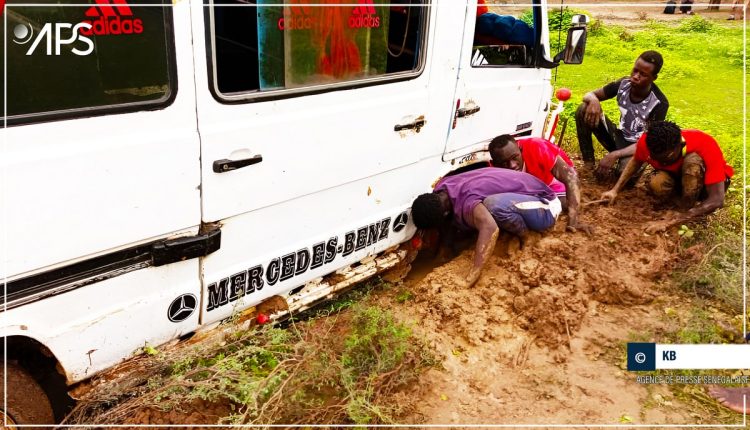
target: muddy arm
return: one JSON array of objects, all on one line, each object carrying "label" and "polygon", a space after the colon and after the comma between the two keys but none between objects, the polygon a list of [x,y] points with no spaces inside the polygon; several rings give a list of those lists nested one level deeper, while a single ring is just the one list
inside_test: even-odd
[{"label": "muddy arm", "polygon": [[565,185],[566,189],[566,195],[568,215],[569,216],[567,230],[575,232],[580,229],[588,233],[592,232],[589,225],[578,223],[578,218],[580,203],[580,183],[574,168],[570,166],[559,156],[557,156],[552,172],[553,176]]},{"label": "muddy arm", "polygon": [[679,214],[674,217],[649,223],[646,229],[646,233],[654,233],[665,230],[672,226],[683,223],[692,219],[706,215],[723,206],[725,195],[725,190],[723,181],[718,183],[712,184],[706,186],[708,197],[697,206],[689,210],[683,214]]},{"label": "muddy arm", "polygon": [[614,187],[610,190],[606,192],[601,195],[601,199],[605,199],[609,201],[609,203],[613,203],[617,196],[619,192],[627,181],[636,173],[643,163],[639,161],[637,161],[635,157],[630,159],[630,160],[623,171]]},{"label": "muddy arm", "polygon": [[481,202],[473,209],[473,216],[474,226],[478,231],[478,236],[476,245],[473,265],[466,280],[466,287],[472,286],[478,279],[482,269],[486,261],[493,251],[499,234],[499,229],[494,219],[487,209]]},{"label": "muddy arm", "polygon": [[617,161],[621,158],[632,156],[635,154],[636,147],[635,143],[624,148],[610,152],[603,157],[600,161],[598,169],[599,169],[601,173],[605,173],[612,168]]}]

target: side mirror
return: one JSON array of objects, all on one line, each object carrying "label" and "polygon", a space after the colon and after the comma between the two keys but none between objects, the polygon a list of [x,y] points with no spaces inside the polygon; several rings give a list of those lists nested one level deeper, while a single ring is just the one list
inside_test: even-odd
[{"label": "side mirror", "polygon": [[574,15],[572,19],[572,25],[569,29],[564,50],[555,56],[553,61],[557,63],[561,60],[567,64],[581,64],[585,53],[586,37],[587,36],[586,29],[589,19],[586,15]]}]

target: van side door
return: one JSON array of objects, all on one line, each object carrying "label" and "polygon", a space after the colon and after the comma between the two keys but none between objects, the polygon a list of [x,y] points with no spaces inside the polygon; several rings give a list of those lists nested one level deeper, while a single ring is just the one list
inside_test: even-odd
[{"label": "van side door", "polygon": [[[466,31],[464,35],[455,103],[454,120],[445,149],[444,160],[448,161],[485,148],[492,138],[501,134],[541,136],[544,123],[546,105],[551,94],[550,71],[535,66],[537,53],[541,50],[549,50],[545,7],[542,0],[535,0],[532,8],[527,1],[513,0],[502,4],[490,4],[489,16],[478,17],[476,2],[470,1],[466,8]],[[499,36],[509,39],[503,41]]]},{"label": "van side door", "polygon": [[[222,249],[203,260],[204,292],[203,323],[214,321],[273,295],[281,295],[308,281],[403,241],[412,230],[394,229],[393,220],[409,207],[415,186],[408,170],[423,157],[443,152],[446,118],[431,114],[427,44],[432,8],[424,2],[365,1],[346,5],[323,6],[304,1],[287,1],[285,6],[254,5],[239,1],[213,0],[204,5],[196,1],[193,6],[196,59],[207,58],[207,63],[196,70],[199,127],[202,147],[203,221],[222,224]],[[371,235],[349,248],[348,238],[370,228]]]}]

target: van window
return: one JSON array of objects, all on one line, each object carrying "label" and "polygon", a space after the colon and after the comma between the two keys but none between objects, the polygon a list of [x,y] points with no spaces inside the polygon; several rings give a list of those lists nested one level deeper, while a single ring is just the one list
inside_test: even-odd
[{"label": "van window", "polygon": [[334,88],[377,78],[417,75],[421,71],[425,28],[428,9],[420,0],[360,0],[350,5],[341,5],[340,1],[332,1],[336,6],[314,5],[308,0],[287,0],[284,6],[249,5],[243,0],[214,0],[211,4],[210,23],[211,33],[213,85],[216,95],[221,99],[236,97],[244,98],[313,87]]},{"label": "van window", "polygon": [[476,67],[489,66],[508,66],[512,67],[529,66],[533,64],[535,50],[539,43],[538,36],[534,23],[538,21],[533,14],[540,12],[538,7],[529,7],[529,0],[510,0],[501,4],[485,0],[478,0],[472,60],[472,66]]},{"label": "van window", "polygon": [[64,116],[88,116],[114,109],[136,110],[167,102],[174,91],[174,81],[171,77],[172,36],[170,27],[171,11],[169,6],[162,6],[160,1],[138,1],[139,6],[131,6],[125,1],[98,1],[90,6],[66,6],[47,0],[36,4],[50,3],[50,6],[12,6],[19,0],[7,2],[7,40],[0,41],[7,49],[7,111],[10,123]]}]

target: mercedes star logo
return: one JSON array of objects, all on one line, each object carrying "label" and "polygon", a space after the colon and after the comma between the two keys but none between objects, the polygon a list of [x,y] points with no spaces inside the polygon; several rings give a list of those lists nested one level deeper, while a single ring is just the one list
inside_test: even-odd
[{"label": "mercedes star logo", "polygon": [[403,212],[397,216],[393,224],[393,231],[395,232],[399,232],[405,228],[408,221],[408,216],[406,212]]},{"label": "mercedes star logo", "polygon": [[168,319],[173,322],[180,322],[185,320],[190,317],[196,308],[197,302],[196,296],[192,294],[183,294],[173,300],[168,309]]}]

